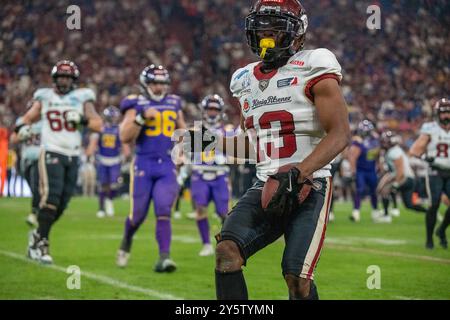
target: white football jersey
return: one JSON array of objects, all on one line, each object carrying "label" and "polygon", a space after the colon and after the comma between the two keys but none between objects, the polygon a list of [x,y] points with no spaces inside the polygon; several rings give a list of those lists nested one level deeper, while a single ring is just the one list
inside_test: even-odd
[{"label": "white football jersey", "polygon": [[67,112],[71,110],[76,111],[83,115],[84,111],[83,105],[87,101],[95,101],[95,94],[91,89],[85,88],[73,90],[65,95],[58,95],[53,88],[44,88],[37,90],[34,94],[34,99],[40,101],[42,106],[41,111],[42,126],[41,139],[41,144],[45,150],[54,152],[69,156],[79,156],[81,152],[81,141],[82,139],[81,132],[71,124],[67,122],[65,116]]},{"label": "white football jersey", "polygon": [[430,141],[427,146],[427,156],[435,158],[435,159],[432,165],[441,169],[446,170],[450,170],[450,152],[449,148],[450,144],[450,132],[445,131],[436,121],[424,123],[420,131],[421,134],[425,134],[430,136]]},{"label": "white football jersey", "polygon": [[398,145],[391,147],[386,153],[385,158],[389,171],[391,172],[395,175],[397,174],[396,169],[394,162],[400,158],[404,159],[402,160],[403,164],[404,168],[403,167],[405,177],[408,178],[414,178],[414,173],[411,167],[410,162],[408,157],[402,148]]},{"label": "white football jersey", "polygon": [[[257,164],[257,176],[261,181],[266,181],[268,176],[275,173],[282,166],[303,161],[314,149],[326,134],[318,120],[311,90],[314,85],[322,79],[333,78],[340,82],[342,78],[341,67],[333,53],[327,49],[321,48],[314,50],[302,50],[289,59],[286,65],[268,74],[263,74],[260,70],[261,63],[253,63],[236,71],[231,80],[230,88],[234,96],[238,98],[240,102],[242,114],[245,120],[245,127],[258,155]],[[330,163],[314,173],[314,178],[326,177],[330,176]]]}]

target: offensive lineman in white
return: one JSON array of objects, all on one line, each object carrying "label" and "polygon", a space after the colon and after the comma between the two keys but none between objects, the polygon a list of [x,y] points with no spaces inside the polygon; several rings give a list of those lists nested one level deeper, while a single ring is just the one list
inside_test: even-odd
[{"label": "offensive lineman in white", "polygon": [[[441,199],[441,194],[444,193],[450,198],[450,100],[443,98],[436,102],[434,107],[435,121],[424,123],[420,131],[420,136],[411,147],[409,152],[411,156],[420,157],[426,153],[426,159],[430,165],[428,173],[429,176],[427,189],[431,198],[431,205],[428,210],[426,216],[426,249],[434,249],[433,234],[437,217],[437,212],[439,208]],[[441,246],[446,249],[448,246],[446,235],[446,230],[450,223],[450,206],[446,211],[444,219],[441,224],[436,230],[436,235],[439,237]]]},{"label": "offensive lineman in white", "polygon": [[[261,62],[251,64],[235,72],[231,80],[230,89],[241,105],[241,127],[245,133],[242,137],[227,138],[219,137],[217,144],[219,151],[229,156],[239,157],[239,150],[231,150],[231,145],[235,146],[245,138],[246,157],[250,155],[249,143],[255,147],[257,158],[257,182],[239,201],[229,214],[220,233],[216,237],[218,244],[216,250],[216,294],[218,299],[249,299],[242,268],[251,256],[283,235],[286,243],[282,261],[283,276],[288,287],[289,299],[318,299],[313,273],[318,261],[323,243],[328,218],[331,193],[330,162],[349,144],[350,136],[347,108],[339,86],[342,77],[341,68],[333,53],[326,49],[303,50],[307,25],[307,16],[299,0],[257,0],[246,19],[246,31],[248,42],[253,52],[261,58]],[[262,189],[269,175],[280,182],[273,200],[282,195],[295,200],[304,186],[305,178],[313,176],[314,182],[311,191],[304,201],[290,210],[273,214],[274,210],[263,211],[261,203]],[[278,169],[289,164],[295,165],[289,172],[277,173]],[[202,148],[207,148],[204,135]]]},{"label": "offensive lineman in white", "polygon": [[55,221],[60,217],[67,206],[74,190],[77,178],[82,138],[79,126],[85,126],[91,130],[98,131],[102,130],[102,119],[97,113],[94,106],[95,94],[90,88],[76,89],[75,82],[79,76],[79,71],[76,65],[70,61],[64,60],[57,63],[53,68],[51,74],[54,84],[53,88],[44,88],[36,90],[33,97],[33,104],[23,117],[21,122],[16,125],[15,132],[20,132],[28,129],[30,125],[42,119],[41,146],[41,152],[39,158],[39,176],[40,198],[38,217],[38,229],[30,234],[28,253],[29,258],[48,264],[54,262],[49,252],[49,236],[50,230]]}]

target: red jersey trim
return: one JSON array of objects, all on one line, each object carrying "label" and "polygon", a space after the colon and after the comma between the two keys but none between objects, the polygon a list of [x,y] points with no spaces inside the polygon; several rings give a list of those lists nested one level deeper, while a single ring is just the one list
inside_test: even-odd
[{"label": "red jersey trim", "polygon": [[263,80],[268,80],[270,79],[276,74],[278,70],[276,69],[272,71],[269,73],[263,73],[261,70],[262,62],[261,62],[255,66],[253,72],[253,73],[255,77],[258,81]]},{"label": "red jersey trim", "polygon": [[325,79],[335,79],[340,85],[340,80],[338,76],[336,74],[330,73],[326,73],[328,74],[324,74],[312,79],[306,84],[305,89],[305,94],[311,102],[314,102],[314,96],[312,90],[313,87],[319,82]]}]

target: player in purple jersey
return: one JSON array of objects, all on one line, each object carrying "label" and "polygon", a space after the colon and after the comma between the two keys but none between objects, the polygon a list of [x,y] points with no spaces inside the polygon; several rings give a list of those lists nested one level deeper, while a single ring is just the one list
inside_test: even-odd
[{"label": "player in purple jersey", "polygon": [[171,158],[171,151],[173,147],[172,135],[177,128],[185,129],[186,127],[181,108],[182,101],[178,96],[167,94],[169,88],[170,80],[168,71],[161,66],[152,65],[145,68],[140,75],[140,82],[142,89],[142,94],[129,96],[122,101],[121,108],[124,118],[120,126],[120,138],[123,143],[135,142],[136,146],[135,150],[136,154],[130,169],[130,211],[125,223],[124,236],[117,257],[117,265],[122,268],[127,265],[131,248],[133,236],[145,219],[147,215],[151,201],[153,200],[156,219],[156,237],[159,247],[159,254],[160,258],[155,267],[155,272],[171,272],[176,269],[176,265],[170,258],[171,230],[171,209],[177,196],[179,187],[176,177],[176,168]]},{"label": "player in purple jersey", "polygon": [[[230,197],[229,182],[229,167],[225,164],[227,159],[222,155],[211,151],[202,153],[202,164],[193,164],[192,171],[191,184],[192,196],[196,210],[196,219],[203,246],[199,254],[201,256],[209,256],[214,254],[214,250],[211,244],[210,238],[208,216],[208,204],[212,201],[214,202],[217,214],[223,222],[228,211],[228,206]],[[215,133],[226,135],[223,122],[224,110],[224,101],[218,94],[205,96],[200,105],[203,117],[203,124],[205,128]]]},{"label": "player in purple jersey", "polygon": [[114,215],[114,208],[112,200],[116,197],[120,186],[121,152],[126,156],[129,153],[127,145],[122,145],[119,138],[119,125],[121,117],[120,110],[114,106],[108,106],[103,112],[105,123],[101,133],[91,135],[88,147],[86,150],[86,156],[91,156],[96,152],[98,190],[99,202],[99,210],[97,213],[97,217],[101,218]]},{"label": "player in purple jersey", "polygon": [[376,127],[368,120],[363,120],[358,126],[358,131],[357,136],[354,137],[349,152],[349,159],[354,177],[356,181],[356,193],[354,199],[354,207],[350,219],[356,222],[360,221],[360,212],[361,200],[366,193],[367,188],[371,197],[372,215],[372,219],[376,222],[386,222],[383,213],[378,208],[376,189],[378,182],[376,165],[378,160],[380,149],[380,143],[374,132]]}]

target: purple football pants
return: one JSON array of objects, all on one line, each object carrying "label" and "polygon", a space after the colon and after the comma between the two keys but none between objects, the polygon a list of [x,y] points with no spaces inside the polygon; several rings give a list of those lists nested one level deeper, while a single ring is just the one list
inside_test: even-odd
[{"label": "purple football pants", "polygon": [[230,196],[228,186],[228,177],[225,175],[218,176],[216,179],[210,181],[202,179],[201,174],[197,173],[193,173],[191,180],[191,185],[192,197],[197,207],[198,206],[207,207],[210,201],[214,202],[217,214],[222,217],[228,213],[229,202]]}]

